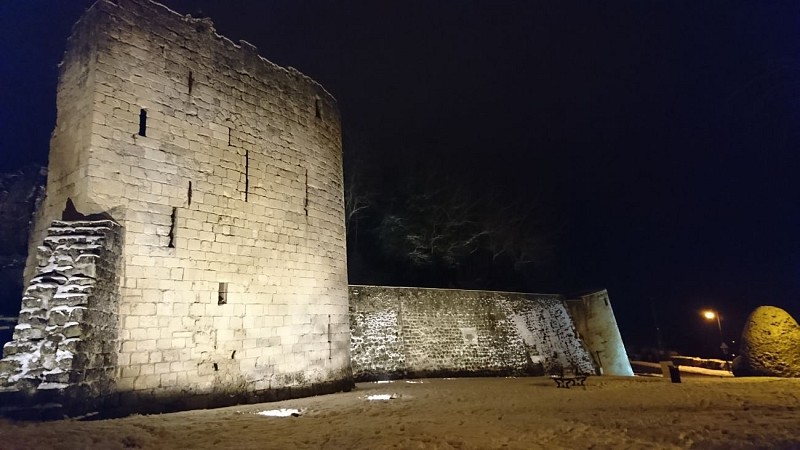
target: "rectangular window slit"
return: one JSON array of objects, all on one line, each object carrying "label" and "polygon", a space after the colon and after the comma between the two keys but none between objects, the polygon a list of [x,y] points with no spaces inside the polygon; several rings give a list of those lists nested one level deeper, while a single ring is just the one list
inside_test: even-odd
[{"label": "rectangular window slit", "polygon": [[329,313],[328,318],[328,327],[327,332],[328,336],[329,358],[329,360],[332,360],[332,329],[331,320],[331,316]]},{"label": "rectangular window slit", "polygon": [[228,127],[228,146],[231,146],[232,144],[232,142],[231,137],[232,131],[231,127]]},{"label": "rectangular window slit", "polygon": [[221,282],[219,283],[218,294],[218,305],[222,305],[227,304],[228,285],[229,284],[225,282]]},{"label": "rectangular window slit", "polygon": [[169,237],[168,248],[175,248],[175,236],[176,228],[177,208],[173,207],[171,215],[171,222],[170,229],[168,237]]},{"label": "rectangular window slit", "polygon": [[146,110],[142,108],[140,111],[139,120],[139,130],[138,135],[145,137],[146,135],[146,130],[147,114]]},{"label": "rectangular window slit", "polygon": [[192,181],[189,181],[188,187],[187,198],[188,202],[188,206],[191,206],[192,198]]},{"label": "rectangular window slit", "polygon": [[321,109],[320,102],[319,98],[316,98],[315,101],[315,117],[318,119],[322,118],[321,117]]},{"label": "rectangular window slit", "polygon": [[245,201],[246,203],[248,201],[249,191],[249,150],[245,149],[245,189],[244,193]]},{"label": "rectangular window slit", "polygon": [[189,71],[188,80],[188,94],[190,95],[192,94],[193,84],[194,83],[193,72],[191,71]]},{"label": "rectangular window slit", "polygon": [[305,182],[304,203],[304,209],[306,217],[308,216],[309,199],[309,195],[308,174],[308,169],[305,169]]}]

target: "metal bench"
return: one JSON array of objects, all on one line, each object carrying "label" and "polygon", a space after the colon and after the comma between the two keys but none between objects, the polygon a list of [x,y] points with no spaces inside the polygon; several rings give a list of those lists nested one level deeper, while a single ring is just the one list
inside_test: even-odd
[{"label": "metal bench", "polygon": [[571,386],[585,386],[585,381],[591,375],[589,374],[580,372],[578,368],[573,366],[572,368],[566,369],[562,367],[556,367],[551,372],[550,377],[556,384],[556,388],[563,388],[567,389]]}]

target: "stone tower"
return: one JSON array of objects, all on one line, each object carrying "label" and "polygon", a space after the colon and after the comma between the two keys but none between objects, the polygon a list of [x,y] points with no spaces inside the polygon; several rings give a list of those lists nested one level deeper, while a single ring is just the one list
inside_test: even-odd
[{"label": "stone tower", "polygon": [[340,121],[335,99],[317,83],[293,69],[280,68],[259,56],[255,47],[245,42],[235,43],[217,34],[209,20],[185,17],[149,0],[98,0],[74,26],[60,69],[57,124],[52,136],[47,191],[33,230],[20,322],[0,364],[0,386],[19,395],[59,394],[65,405],[96,398],[95,406],[140,411],[176,409],[335,391],[351,387]]}]

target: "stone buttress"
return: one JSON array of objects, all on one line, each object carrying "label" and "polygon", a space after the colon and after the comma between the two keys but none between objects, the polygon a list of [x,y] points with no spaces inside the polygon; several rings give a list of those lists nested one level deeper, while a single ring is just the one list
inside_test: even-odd
[{"label": "stone buttress", "polygon": [[[6,343],[3,349],[4,357],[0,362],[0,389],[20,391],[32,395],[38,391],[56,393],[82,402],[112,393],[117,360],[119,276],[117,276],[121,246],[119,225],[111,221],[73,222],[55,221],[37,252],[38,265],[37,271],[24,293],[18,322],[11,342]],[[0,408],[12,408],[19,405],[3,404]]]}]

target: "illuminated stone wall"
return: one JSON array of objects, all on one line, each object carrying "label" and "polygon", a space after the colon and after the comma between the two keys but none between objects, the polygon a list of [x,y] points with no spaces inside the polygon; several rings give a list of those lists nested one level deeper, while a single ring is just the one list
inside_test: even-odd
[{"label": "illuminated stone wall", "polygon": [[628,376],[634,376],[621,335],[617,325],[608,294],[606,290],[590,293],[565,301],[568,307],[577,329],[586,346],[591,352],[597,366],[601,368],[603,374],[607,375]]},{"label": "illuminated stone wall", "polygon": [[[388,377],[434,375],[460,375],[543,374],[555,366],[574,366],[594,374],[599,366],[593,358],[596,351],[581,336],[564,300],[559,295],[527,294],[499,292],[365,286],[350,286],[352,372],[359,379],[376,379]],[[607,314],[602,328],[616,330],[616,322]],[[593,320],[588,331],[599,323]]]},{"label": "illuminated stone wall", "polygon": [[25,279],[31,280],[36,271],[35,251],[53,221],[60,219],[69,198],[81,214],[111,218],[121,226],[121,250],[115,392],[181,399],[195,394],[231,398],[242,393],[290,392],[294,395],[350,387],[348,307],[343,204],[340,118],[335,100],[320,85],[295,70],[279,67],[260,57],[253,46],[245,42],[236,44],[216,33],[210,20],[185,17],[147,0],[100,0],[76,23],[60,68],[57,124],[52,137],[47,192],[33,231]]}]

